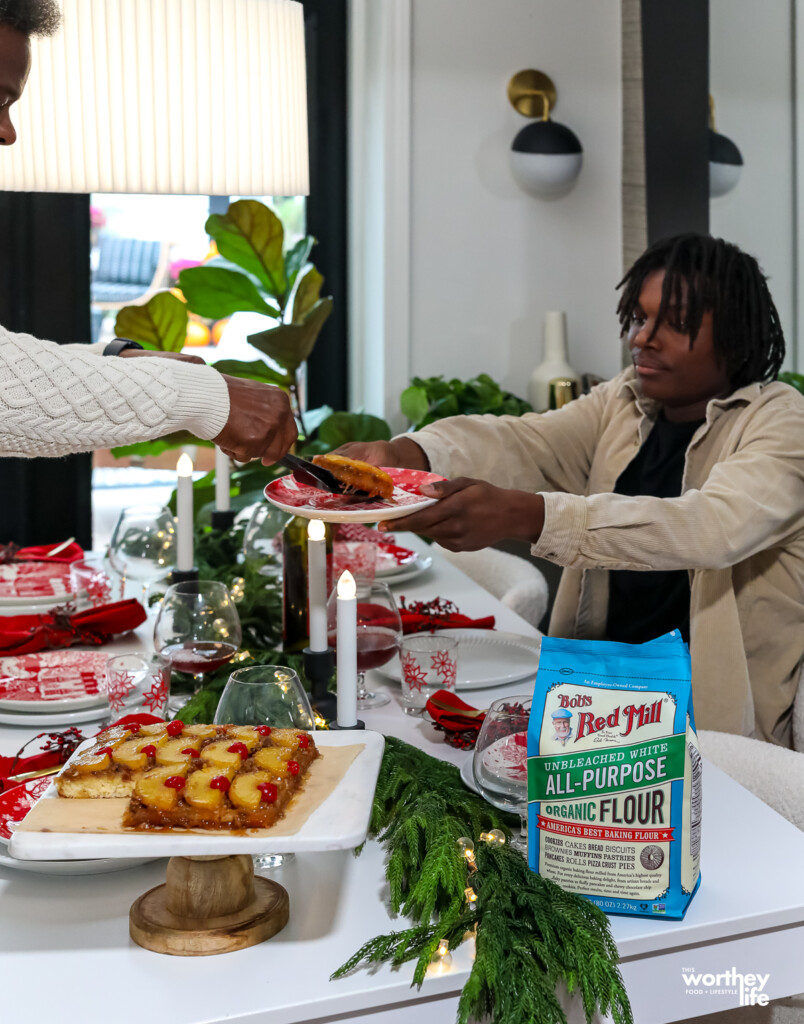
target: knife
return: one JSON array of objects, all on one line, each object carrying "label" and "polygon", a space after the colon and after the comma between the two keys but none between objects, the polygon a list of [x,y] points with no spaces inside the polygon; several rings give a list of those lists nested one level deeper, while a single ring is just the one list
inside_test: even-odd
[{"label": "knife", "polygon": [[348,496],[360,500],[366,500],[369,496],[366,491],[349,489],[342,483],[328,470],[318,466],[310,461],[291,454],[287,455],[277,461],[289,469],[296,480],[303,485],[322,489],[333,494]]}]

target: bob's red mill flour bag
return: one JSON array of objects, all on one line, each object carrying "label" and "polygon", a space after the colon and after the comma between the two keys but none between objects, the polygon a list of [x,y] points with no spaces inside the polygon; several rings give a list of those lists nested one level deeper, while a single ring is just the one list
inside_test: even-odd
[{"label": "bob's red mill flour bag", "polygon": [[689,650],[676,631],[644,645],[543,638],[527,738],[530,867],[571,891],[584,895],[608,913],[682,918],[698,886],[701,821],[701,759],[695,734]]}]

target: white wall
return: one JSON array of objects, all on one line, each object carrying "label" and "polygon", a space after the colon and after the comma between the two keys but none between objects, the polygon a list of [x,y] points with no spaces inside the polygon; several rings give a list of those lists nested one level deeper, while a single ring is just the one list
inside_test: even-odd
[{"label": "white wall", "polygon": [[740,181],[730,194],[711,200],[710,229],[713,235],[721,236],[756,256],[766,273],[788,342],[788,365],[793,366],[796,345],[795,252],[793,60],[791,0],[710,0],[710,91],[714,99],[716,130],[732,139],[743,154],[744,165]]},{"label": "white wall", "polygon": [[[621,57],[620,0],[413,0],[412,56],[410,372],[465,377],[485,371],[522,396],[531,370],[541,359],[543,313],[550,309],[566,309],[568,316],[570,361],[579,370],[610,376],[620,369],[615,286],[621,275]],[[571,127],[584,147],[584,165],[577,186],[568,196],[551,202],[532,198],[519,191],[509,171],[508,154],[514,135],[528,123],[507,103],[506,84],[513,73],[532,66],[552,76],[559,94],[553,118]]]}]

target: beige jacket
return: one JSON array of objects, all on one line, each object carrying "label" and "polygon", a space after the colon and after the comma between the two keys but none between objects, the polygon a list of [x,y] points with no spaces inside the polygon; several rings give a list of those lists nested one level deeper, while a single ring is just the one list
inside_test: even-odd
[{"label": "beige jacket", "polygon": [[616,481],[646,438],[658,412],[657,404],[640,397],[633,367],[558,411],[514,417],[475,416],[444,419],[411,436],[428,455],[433,471],[448,476],[473,476],[502,487],[544,493],[546,526],[532,553],[565,566],[550,623],[550,635],[603,639],[607,615],[608,569],[691,571],[691,653],[695,712],[698,728],[757,736],[789,747],[792,743],[791,713],[804,652],[804,398],[785,383],[753,384],[709,403],[705,420],[688,447],[681,496],[670,499],[612,494]]}]

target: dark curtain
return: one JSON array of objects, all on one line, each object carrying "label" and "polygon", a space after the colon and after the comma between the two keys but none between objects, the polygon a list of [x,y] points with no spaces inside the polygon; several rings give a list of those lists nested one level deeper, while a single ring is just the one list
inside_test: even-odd
[{"label": "dark curtain", "polygon": [[308,365],[307,404],[311,409],[327,403],[337,409],[346,409],[348,395],[347,252],[347,19],[346,0],[303,0],[305,14],[310,160],[310,193],[307,203],[307,231],[319,240],[311,255],[325,279],[323,293],[334,296],[334,308],[317,342],[314,354]]},{"label": "dark curtain", "polygon": [[[5,328],[63,344],[90,340],[89,253],[89,196],[82,195],[0,192],[0,322]],[[91,548],[91,454],[81,454],[58,459],[0,458],[0,542],[13,541],[22,545],[52,542],[74,536],[83,547]]]}]

